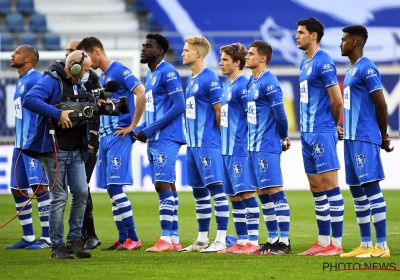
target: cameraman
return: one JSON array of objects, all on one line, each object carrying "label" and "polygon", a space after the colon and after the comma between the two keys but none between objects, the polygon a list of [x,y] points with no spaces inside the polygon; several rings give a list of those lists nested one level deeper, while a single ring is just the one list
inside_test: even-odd
[{"label": "cameraman", "polygon": [[[100,124],[100,118],[98,117],[97,121],[89,124],[88,148],[88,158],[85,164],[86,175],[88,187],[88,191],[87,202],[84,217],[82,228],[82,236],[85,241],[84,249],[95,249],[96,247],[101,245],[101,241],[97,236],[95,229],[93,215],[93,204],[89,184],[95,165],[96,165],[97,155],[99,145],[98,132]],[[74,85],[76,90],[78,94],[82,94],[85,91],[94,89],[103,88],[99,82],[99,78],[97,74],[92,70],[90,70],[89,75],[89,79],[83,86],[77,85],[79,84]],[[76,40],[70,42],[67,46],[65,56],[67,57],[71,53],[76,50],[77,45],[81,42]]]},{"label": "cameraman", "polygon": [[[91,60],[85,52],[79,51],[74,51],[66,57],[66,62],[57,61],[49,67],[38,82],[27,94],[23,101],[22,106],[38,114],[34,130],[23,147],[24,153],[38,159],[48,178],[50,186],[55,183],[54,188],[51,193],[50,214],[49,220],[51,245],[51,258],[58,259],[71,259],[73,254],[79,258],[90,258],[91,254],[84,250],[84,245],[82,239],[81,229],[86,206],[87,192],[86,176],[84,166],[84,157],[83,152],[87,152],[87,126],[73,126],[68,116],[73,110],[62,111],[56,108],[55,104],[66,101],[75,101],[73,84],[83,84],[88,80]],[[63,241],[64,229],[64,213],[68,197],[68,185],[71,189],[72,199],[70,213],[68,221],[69,225],[66,246]],[[55,131],[57,151],[53,151],[52,135]]]},{"label": "cameraman", "polygon": [[[100,144],[98,158],[98,163],[96,171],[97,185],[101,188],[106,188],[111,199],[114,218],[119,235],[119,239],[110,246],[101,250],[135,250],[141,247],[141,242],[136,233],[131,204],[123,189],[123,185],[133,185],[132,166],[132,148],[133,140],[130,134],[137,125],[144,111],[145,105],[145,100],[144,87],[128,68],[122,64],[107,57],[102,44],[100,40],[94,37],[85,37],[76,48],[82,50],[88,53],[92,60],[92,68],[96,69],[100,68],[103,72],[100,76],[100,80],[103,85],[107,82],[112,81],[118,81],[120,85],[119,90],[112,93],[112,98],[127,97],[131,113],[123,114],[116,116],[102,115],[99,133],[100,135]],[[136,107],[134,100],[134,95],[136,95]],[[128,137],[124,136],[129,133]]]}]

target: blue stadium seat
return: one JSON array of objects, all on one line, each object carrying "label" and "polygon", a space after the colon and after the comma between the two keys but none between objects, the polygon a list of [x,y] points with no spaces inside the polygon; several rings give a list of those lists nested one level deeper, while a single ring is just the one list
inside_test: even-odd
[{"label": "blue stadium seat", "polygon": [[23,17],[21,14],[17,13],[13,13],[6,16],[6,30],[10,32],[23,32],[24,30],[24,24]]},{"label": "blue stadium seat", "polygon": [[132,0],[134,1],[133,4],[133,10],[137,13],[141,14],[145,14],[149,12],[149,11],[146,6],[142,0]]},{"label": "blue stadium seat", "polygon": [[35,13],[35,11],[34,0],[17,0],[17,11],[20,13],[30,15]]},{"label": "blue stadium seat", "polygon": [[13,36],[11,33],[7,33],[5,32],[0,34],[0,39],[1,43],[0,48],[1,51],[14,51],[15,49],[13,41]]},{"label": "blue stadium seat", "polygon": [[148,30],[153,32],[160,31],[161,29],[158,24],[156,20],[155,19],[154,15],[151,13],[150,12],[147,16],[146,23],[147,26],[146,26]]},{"label": "blue stadium seat", "polygon": [[43,48],[46,50],[61,50],[60,43],[61,40],[59,35],[56,33],[46,33],[43,38]]},{"label": "blue stadium seat", "polygon": [[37,36],[35,33],[29,32],[24,32],[26,33],[21,33],[19,36],[19,45],[29,45],[35,48],[37,48]]},{"label": "blue stadium seat", "polygon": [[0,14],[5,14],[3,15],[11,13],[11,0],[0,0]]},{"label": "blue stadium seat", "polygon": [[30,16],[29,21],[30,31],[35,32],[46,32],[47,30],[47,21],[45,15],[41,14],[34,14]]}]

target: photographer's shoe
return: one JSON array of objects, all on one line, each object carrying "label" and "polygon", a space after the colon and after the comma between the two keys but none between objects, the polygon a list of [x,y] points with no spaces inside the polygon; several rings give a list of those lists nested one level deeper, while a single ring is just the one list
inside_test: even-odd
[{"label": "photographer's shoe", "polygon": [[74,259],[74,257],[70,255],[69,254],[65,245],[64,244],[60,244],[53,248],[52,247],[51,254],[51,258],[54,259]]},{"label": "photographer's shoe", "polygon": [[67,242],[66,245],[67,250],[69,254],[74,254],[76,257],[81,258],[89,258],[91,257],[91,253],[86,251],[84,248],[84,244],[81,238],[77,238],[77,239],[70,241]]}]

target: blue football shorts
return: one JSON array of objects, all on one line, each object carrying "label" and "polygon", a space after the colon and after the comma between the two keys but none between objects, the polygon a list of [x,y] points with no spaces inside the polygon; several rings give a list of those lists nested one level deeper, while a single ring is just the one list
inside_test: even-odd
[{"label": "blue football shorts", "polygon": [[223,172],[223,162],[220,148],[207,148],[203,147],[199,148],[193,148],[187,147],[187,165],[188,185],[194,188],[201,188],[214,183],[219,182],[223,182],[224,175]]},{"label": "blue football shorts", "polygon": [[[43,175],[43,179],[40,185],[48,185],[48,181],[46,176],[43,171],[38,160],[22,153],[17,162],[17,158],[21,151],[22,150],[18,148],[14,148],[13,153],[11,171],[11,175],[10,186],[14,189],[18,189],[17,184],[18,181],[18,185],[21,190],[28,190],[35,185],[39,185],[40,181]],[[15,181],[14,172],[16,164],[17,166],[16,174],[17,182]]]},{"label": "blue football shorts", "polygon": [[306,174],[313,175],[326,172],[328,171],[340,169],[340,165],[337,153],[336,146],[338,140],[338,136],[336,132],[334,133],[301,133],[301,137],[303,160],[305,172]]},{"label": "blue football shorts", "polygon": [[175,170],[176,162],[181,144],[174,141],[163,139],[165,140],[161,140],[153,141],[148,142],[148,148],[147,153],[150,166],[153,183],[156,181],[159,181],[173,183],[176,181]]},{"label": "blue football shorts", "polygon": [[376,181],[380,181],[385,179],[382,163],[380,155],[380,146],[376,144],[367,142],[359,141],[344,140],[344,155],[345,163],[346,183],[351,186],[359,186],[371,182]]},{"label": "blue football shorts", "polygon": [[250,175],[251,185],[255,188],[263,189],[271,187],[276,187],[283,186],[283,182],[281,169],[280,165],[281,161],[280,158],[280,154],[274,153],[263,152],[259,152],[249,151],[249,157]]},{"label": "blue football shorts", "polygon": [[132,164],[132,155],[133,139],[128,134],[123,140],[121,135],[117,137],[112,134],[110,134],[100,138],[99,150],[98,153],[96,173],[97,187],[106,189],[108,185],[133,185]]},{"label": "blue football shorts", "polygon": [[241,193],[246,192],[255,192],[255,187],[251,186],[250,179],[249,164],[247,156],[237,156],[223,155],[224,167],[224,189],[225,193],[229,196],[235,196]]}]

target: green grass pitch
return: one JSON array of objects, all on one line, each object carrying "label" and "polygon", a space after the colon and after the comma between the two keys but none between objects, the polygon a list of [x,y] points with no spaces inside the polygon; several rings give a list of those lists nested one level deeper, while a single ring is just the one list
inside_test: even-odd
[{"label": "green grass pitch", "polygon": [[[137,231],[143,245],[140,251],[101,251],[97,249],[92,251],[92,259],[51,260],[49,249],[33,251],[23,250],[3,250],[4,246],[17,242],[22,236],[21,228],[17,219],[0,230],[0,279],[150,279],[303,279],[362,279],[368,277],[372,279],[400,279],[400,272],[388,271],[372,271],[368,270],[329,272],[327,268],[323,269],[324,265],[344,263],[390,264],[400,271],[400,208],[399,198],[400,191],[384,191],[387,207],[387,224],[388,242],[392,258],[380,259],[364,259],[332,257],[301,257],[296,254],[306,250],[310,244],[316,241],[317,233],[313,200],[309,191],[286,191],[291,211],[291,224],[290,235],[293,254],[281,256],[208,254],[192,253],[146,253],[145,249],[153,245],[160,233],[158,210],[158,197],[156,193],[137,192],[128,194],[132,204]],[[106,193],[94,193],[93,197],[96,231],[104,246],[109,246],[117,236],[117,231],[113,220],[109,198]],[[179,193],[179,229],[182,246],[189,246],[197,236],[197,226],[194,200],[191,193]],[[356,222],[352,201],[349,191],[343,191],[345,202],[345,215],[343,245],[346,252],[358,246],[360,241],[358,226]],[[5,224],[15,213],[14,202],[11,195],[0,195],[0,224]],[[37,202],[33,201],[33,215],[36,237],[40,237],[40,225],[37,213]],[[265,243],[267,234],[263,219],[260,225],[260,242]],[[212,241],[216,234],[215,221],[213,216],[211,224],[210,237]],[[232,218],[230,218],[228,234],[235,234]],[[65,215],[67,220],[68,208]]]}]

